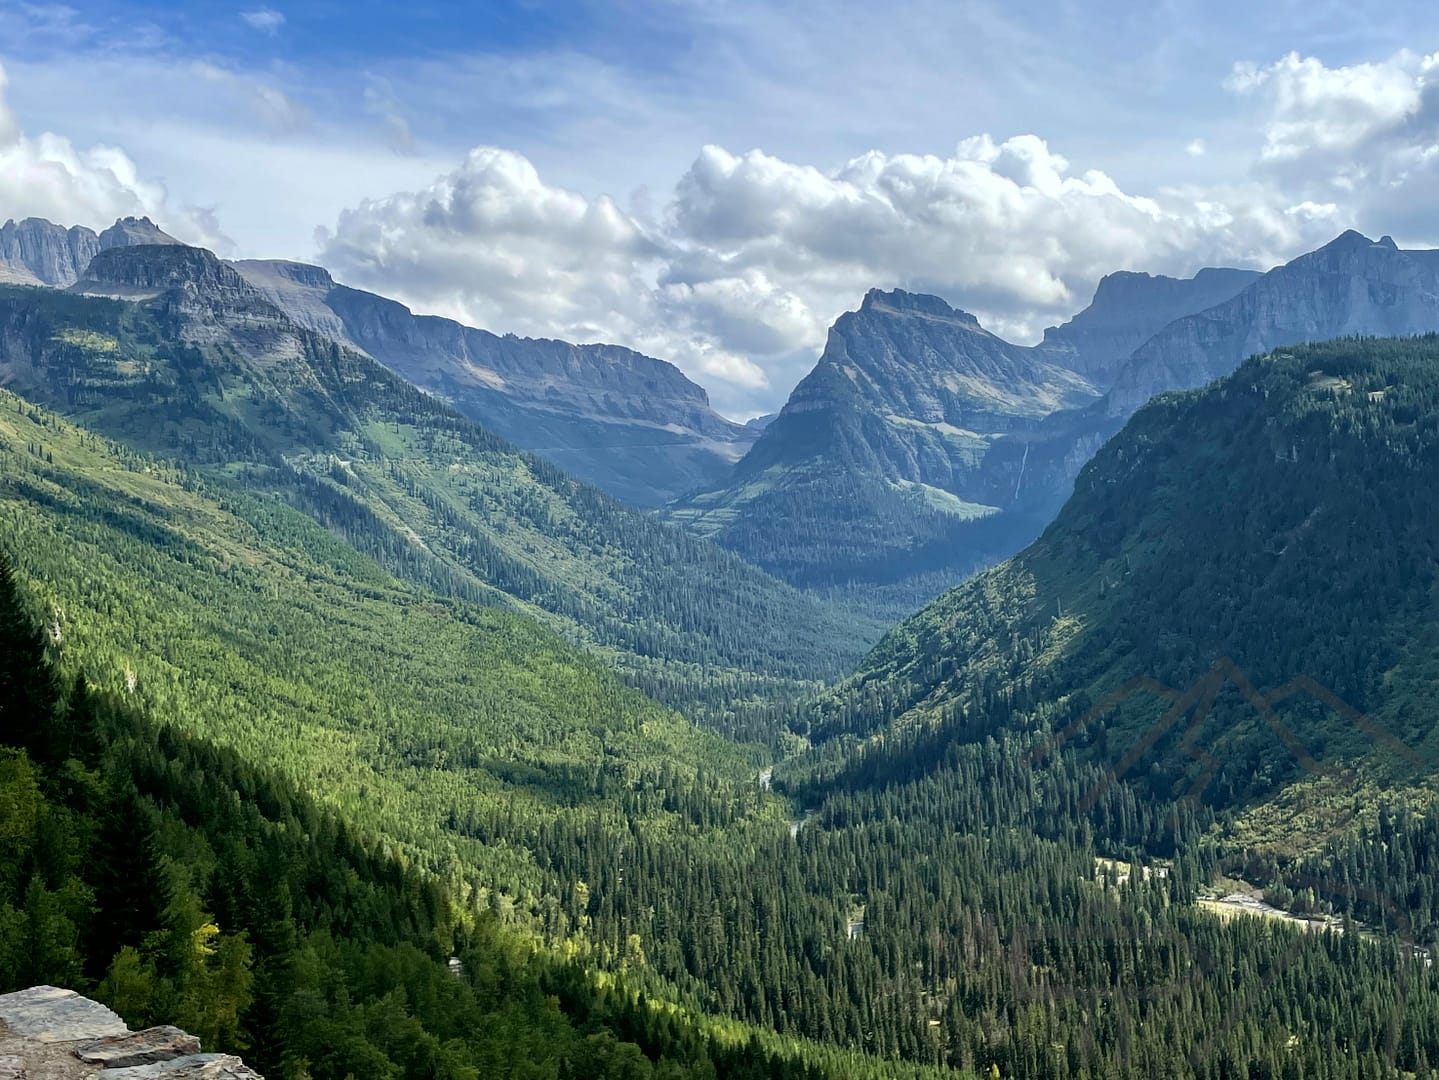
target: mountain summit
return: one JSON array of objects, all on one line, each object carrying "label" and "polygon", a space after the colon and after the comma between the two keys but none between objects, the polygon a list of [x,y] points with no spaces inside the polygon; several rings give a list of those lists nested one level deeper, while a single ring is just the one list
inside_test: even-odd
[{"label": "mountain summit", "polygon": [[125,217],[100,233],[81,226],[67,228],[39,218],[27,218],[17,223],[13,219],[0,226],[0,283],[10,283],[67,287],[81,278],[92,260],[100,251],[135,245],[173,245],[181,243],[162,231],[147,217]]},{"label": "mountain summit", "polygon": [[1100,280],[1090,305],[1061,326],[1047,328],[1040,349],[1054,362],[1073,369],[1106,390],[1132,352],[1172,321],[1227,301],[1262,275],[1258,271],[1228,268],[1204,268],[1188,280],[1128,271],[1113,272]]},{"label": "mountain summit", "polygon": [[932,295],[872,290],[858,310],[842,315],[832,328],[822,356],[725,485],[683,499],[671,508],[671,515],[796,583],[818,585],[857,580],[883,588],[942,556],[964,526],[995,511],[976,468],[997,436],[1028,430],[1053,411],[1094,401],[1100,392],[1081,376],[987,332],[975,317]]}]

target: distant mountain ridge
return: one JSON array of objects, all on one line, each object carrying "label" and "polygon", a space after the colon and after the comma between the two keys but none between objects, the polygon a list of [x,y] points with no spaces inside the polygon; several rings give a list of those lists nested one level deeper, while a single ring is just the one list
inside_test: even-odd
[{"label": "distant mountain ridge", "polygon": [[444,399],[473,420],[635,506],[652,507],[719,479],[755,442],[758,432],[713,412],[706,392],[671,364],[620,346],[501,336],[441,317],[416,315],[396,301],[338,284],[322,267],[275,260],[245,260],[234,264],[241,274],[300,325],[370,355],[412,383]]},{"label": "distant mountain ridge", "polygon": [[[1104,277],[1090,306],[1030,348],[1009,345],[937,298],[872,292],[859,311],[840,317],[820,361],[727,482],[673,503],[673,517],[798,585],[845,590],[861,604],[896,615],[1037,537],[1067,498],[1082,467],[1135,410],[1160,392],[1200,386],[1235,369],[1246,357],[1275,348],[1353,335],[1405,335],[1439,330],[1439,253],[1401,251],[1389,237],[1375,242],[1351,230],[1319,249],[1265,273],[1210,267],[1185,280],[1125,272]],[[888,320],[883,332],[855,331]],[[944,336],[914,331],[944,325]]]},{"label": "distant mountain ridge", "polygon": [[1132,353],[1171,321],[1227,301],[1260,276],[1260,271],[1229,268],[1204,268],[1188,280],[1128,271],[1113,272],[1100,280],[1091,303],[1066,323],[1046,330],[1039,350],[1052,361],[1075,370],[1105,390]]},{"label": "distant mountain ridge", "polygon": [[24,284],[67,287],[79,280],[95,255],[111,248],[147,244],[177,244],[181,243],[164,233],[147,217],[127,217],[116,221],[112,226],[99,233],[82,226],[66,228],[38,218],[27,218],[21,221],[8,220],[0,229],[0,283]]},{"label": "distant mountain ridge", "polygon": [[[636,685],[700,715],[708,708],[734,722],[725,694],[752,695],[760,684],[782,696],[807,680],[838,672],[881,628],[857,626],[736,557],[634,511],[486,430],[366,356],[297,325],[232,266],[202,249],[171,244],[102,250],[70,290],[0,287],[0,384],[137,449],[179,460],[197,471],[288,501],[402,578],[460,598],[518,609],[601,652]],[[735,676],[722,692],[697,680],[700,668]]]},{"label": "distant mountain ridge", "polygon": [[1140,346],[1117,372],[1105,398],[1081,410],[1059,412],[1048,418],[1033,438],[1008,440],[994,446],[988,465],[995,478],[1009,476],[1022,485],[1015,503],[1032,516],[1050,518],[1070,493],[1084,463],[1141,406],[1163,392],[1200,387],[1235,370],[1246,358],[1279,348],[1348,337],[1399,337],[1439,331],[1439,252],[1400,250],[1388,236],[1376,242],[1351,229],[1322,247],[1267,272],[1222,304],[1175,320]]}]

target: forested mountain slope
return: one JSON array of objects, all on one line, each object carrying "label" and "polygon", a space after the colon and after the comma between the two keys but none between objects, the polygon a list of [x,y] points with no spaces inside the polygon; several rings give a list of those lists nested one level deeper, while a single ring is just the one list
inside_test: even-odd
[{"label": "forested mountain slope", "polygon": [[454,596],[514,603],[612,656],[635,683],[726,726],[761,684],[783,695],[787,681],[834,675],[876,628],[843,622],[817,602],[757,571],[732,555],[632,511],[484,431],[374,362],[298,327],[228,266],[202,250],[183,247],[139,247],[101,252],[73,292],[16,288],[0,292],[0,377],[6,385],[135,447],[163,453],[260,493],[277,493],[401,576]]},{"label": "forested mountain slope", "polygon": [[[936,727],[942,738],[975,739],[998,730],[1032,731],[1105,761],[1154,800],[1189,795],[1221,810],[1264,800],[1288,783],[1360,764],[1390,784],[1426,779],[1439,757],[1439,725],[1428,703],[1439,688],[1439,537],[1439,337],[1403,340],[1350,339],[1258,357],[1207,389],[1161,396],[1140,411],[1081,473],[1073,495],[1045,535],[1020,555],[950,592],[891,632],[823,707],[818,737]],[[1173,707],[1159,685],[1189,696]]]},{"label": "forested mountain slope", "polygon": [[234,264],[241,274],[300,325],[373,357],[410,382],[433,393],[487,429],[634,506],[650,508],[720,479],[754,442],[758,433],[712,411],[706,392],[673,365],[623,347],[498,335],[444,318],[416,315],[397,301],[337,284],[322,267],[275,260],[248,260]]},{"label": "forested mountain slope", "polygon": [[[625,690],[594,661],[521,617],[435,596],[395,578],[287,504],[234,487],[220,473],[174,470],[9,397],[0,402],[4,535],[66,675],[88,670],[100,696],[142,706],[178,730],[159,741],[164,767],[127,757],[120,769],[141,784],[142,813],[160,812],[166,854],[214,886],[186,886],[226,935],[251,926],[256,950],[272,956],[276,898],[293,889],[300,961],[263,975],[279,999],[258,993],[241,1031],[280,1031],[275,1051],[303,1054],[314,1077],[444,1075],[422,1030],[438,1035],[449,1062],[479,1052],[481,1076],[544,1061],[538,1076],[644,1076],[699,1059],[681,1020],[700,1009],[779,1032],[708,1024],[746,1061],[709,1052],[717,1077],[914,1075],[851,1052],[1014,1077],[1317,1075],[1356,1080],[1390,1066],[1418,1075],[1438,1055],[1436,978],[1409,944],[1434,940],[1435,905],[1406,901],[1407,925],[1384,922],[1394,897],[1437,850],[1434,831],[1405,808],[1297,866],[1275,867],[1275,886],[1311,892],[1314,879],[1373,882],[1368,893],[1330,889],[1313,901],[1386,931],[1318,934],[1250,919],[1226,924],[1194,903],[1199,883],[1235,866],[1199,842],[1211,820],[1202,804],[1177,817],[1077,752],[1035,757],[1033,741],[994,722],[989,740],[931,743],[917,756],[901,731],[840,757],[821,745],[813,761],[776,770],[796,818],[755,782],[756,761]],[[495,936],[463,956],[479,1007],[441,991],[445,918],[383,930],[418,901],[391,901],[395,871],[337,870],[332,894],[302,876],[276,883],[270,862],[233,831],[208,848],[174,820],[185,776],[226,777],[205,751],[191,768],[184,736],[205,735],[292,778],[363,829],[380,828],[476,905],[653,1000],[682,1002],[681,1012],[596,993],[593,982],[523,958],[509,962]],[[22,870],[28,913],[14,891],[4,901],[25,920],[81,911],[52,896],[87,872]],[[60,726],[41,766],[74,792],[85,760],[83,726]],[[1135,873],[1123,889],[1096,867],[1097,855],[1141,857],[1156,838],[1170,841],[1168,874]],[[220,791],[198,803],[286,818],[261,788],[244,781],[240,799]],[[413,942],[429,960],[375,952],[364,938]],[[322,857],[305,840],[288,865],[301,876]],[[126,969],[126,987],[146,985],[144,953]],[[330,835],[298,809],[306,837]],[[380,895],[349,900],[376,875]],[[553,993],[565,1022],[541,1002]]]},{"label": "forested mountain slope", "polygon": [[271,764],[344,811],[350,820],[407,843],[436,866],[460,866],[513,896],[536,889],[534,873],[501,848],[483,849],[446,824],[458,817],[614,809],[612,787],[659,771],[747,781],[754,769],[746,753],[627,688],[597,659],[522,614],[440,596],[395,577],[286,503],[144,457],[0,391],[0,541],[48,616],[54,652],[109,692],[125,693],[156,717]]},{"label": "forested mountain slope", "polygon": [[[290,507],[167,468],[8,397],[0,403],[2,534],[19,559],[27,609],[44,615],[46,639],[17,645],[15,602],[0,589],[2,729],[28,756],[5,755],[0,784],[17,861],[0,865],[0,940],[22,949],[13,978],[101,982],[96,991],[135,1021],[176,1018],[282,1076],[472,1077],[651,1076],[909,1078],[920,1070],[854,1052],[1015,1077],[1124,1075],[1233,1076],[1238,1065],[1299,1078],[1324,1063],[1346,1080],[1389,1060],[1408,1069],[1439,1050],[1427,1021],[1439,1006],[1432,974],[1399,945],[1219,920],[1193,906],[1194,886],[1213,861],[1190,853],[1167,875],[1117,889],[1095,870],[1095,826],[1052,813],[1103,775],[1073,759],[1038,768],[1010,742],[946,752],[917,777],[812,790],[811,815],[789,828],[738,753],[640,700],[579,653],[518,617],[430,597],[390,577]],[[39,701],[50,678],[32,676],[42,650],[96,681],[41,727],[15,722],[15,701]],[[374,827],[399,840],[499,923],[473,922],[364,835]],[[1396,869],[1430,855],[1435,839],[1398,816],[1383,835]],[[504,928],[529,930],[583,969],[516,947]],[[1377,867],[1377,843],[1360,837],[1344,865]],[[700,1006],[783,1034],[688,1017]],[[1113,801],[1114,822],[1156,820],[1137,804]],[[176,884],[153,905],[157,857]],[[451,947],[464,964],[458,982],[442,966]],[[323,811],[291,788],[290,777],[325,802]],[[210,954],[183,953],[198,929]],[[138,709],[171,727],[155,735]],[[1322,852],[1310,874],[1335,872]]]},{"label": "forested mountain slope", "polygon": [[268,768],[144,714],[134,692],[105,692],[48,664],[57,631],[42,632],[6,561],[0,556],[0,854],[0,992],[43,983],[79,988],[104,1000],[134,1026],[178,1022],[200,1037],[207,1051],[240,1051],[274,1080],[477,1080],[715,1080],[719,1077],[768,1077],[783,1080],[963,1080],[949,1071],[907,1067],[703,1017],[648,999],[629,981],[531,947],[490,914],[457,903],[438,882]]}]

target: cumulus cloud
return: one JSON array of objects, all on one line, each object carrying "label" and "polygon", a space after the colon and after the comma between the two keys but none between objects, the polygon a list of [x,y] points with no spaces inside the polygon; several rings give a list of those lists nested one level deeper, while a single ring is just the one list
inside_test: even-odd
[{"label": "cumulus cloud", "polygon": [[834,319],[874,286],[933,290],[977,312],[990,328],[1022,341],[1083,307],[1097,278],[1121,266],[1186,273],[1213,261],[1268,265],[1325,239],[1336,227],[1334,205],[1315,202],[1287,204],[1277,192],[1253,184],[1228,190],[1127,192],[1101,170],[1078,170],[1040,138],[1026,134],[1001,141],[983,135],[963,140],[950,156],[867,153],[828,171],[754,150],[739,155],[717,146],[704,147],[663,206],[652,214],[623,211],[611,198],[586,196],[547,185],[527,158],[491,147],[474,151],[460,168],[423,190],[365,202],[321,235],[322,261],[351,282],[398,295],[421,310],[445,313],[493,329],[628,344],[674,361],[708,384],[717,403],[739,413],[774,404],[812,361]]},{"label": "cumulus cloud", "polygon": [[231,245],[216,226],[212,212],[203,209],[174,207],[161,184],[143,178],[134,162],[122,150],[101,144],[81,150],[64,137],[50,133],[28,136],[7,102],[8,77],[0,66],[0,218],[36,216],[67,225],[80,224],[103,229],[120,216],[149,215],[178,238],[225,251]]},{"label": "cumulus cloud", "polygon": [[514,152],[482,146],[471,151],[460,167],[421,190],[366,201],[342,213],[333,232],[321,230],[318,239],[326,260],[359,282],[391,282],[402,296],[423,299],[424,307],[480,323],[528,333],[542,332],[590,339],[623,322],[647,290],[637,268],[656,251],[640,225],[607,197],[591,198],[545,183],[529,160]]},{"label": "cumulus cloud", "polygon": [[241,12],[240,17],[247,25],[260,32],[273,35],[277,33],[286,21],[285,16],[280,12],[271,8],[263,7],[258,9]]},{"label": "cumulus cloud", "polygon": [[1292,52],[1265,68],[1249,63],[1237,64],[1225,85],[1234,93],[1258,96],[1267,107],[1263,160],[1279,164],[1324,155],[1351,155],[1383,140],[1435,139],[1433,93],[1439,70],[1439,53],[1424,56],[1404,51],[1384,61],[1329,68],[1322,61]]},{"label": "cumulus cloud", "polygon": [[1288,192],[1297,202],[1320,205],[1341,203],[1354,220],[1376,232],[1391,232],[1412,244],[1439,244],[1439,53],[1425,55],[1403,50],[1382,61],[1330,68],[1317,58],[1291,53],[1266,66],[1237,64],[1225,85],[1232,92],[1255,103],[1263,140],[1255,170]]}]

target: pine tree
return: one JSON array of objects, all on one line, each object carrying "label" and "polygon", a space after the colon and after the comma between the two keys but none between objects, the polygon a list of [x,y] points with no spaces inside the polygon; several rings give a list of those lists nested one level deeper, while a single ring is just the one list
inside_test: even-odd
[{"label": "pine tree", "polygon": [[112,959],[123,946],[142,948],[148,935],[164,928],[164,915],[171,899],[167,876],[159,858],[158,833],[152,809],[131,785],[119,783],[112,789],[96,841],[94,881],[97,905],[105,916],[93,923],[87,957],[94,975],[102,975]]}]

